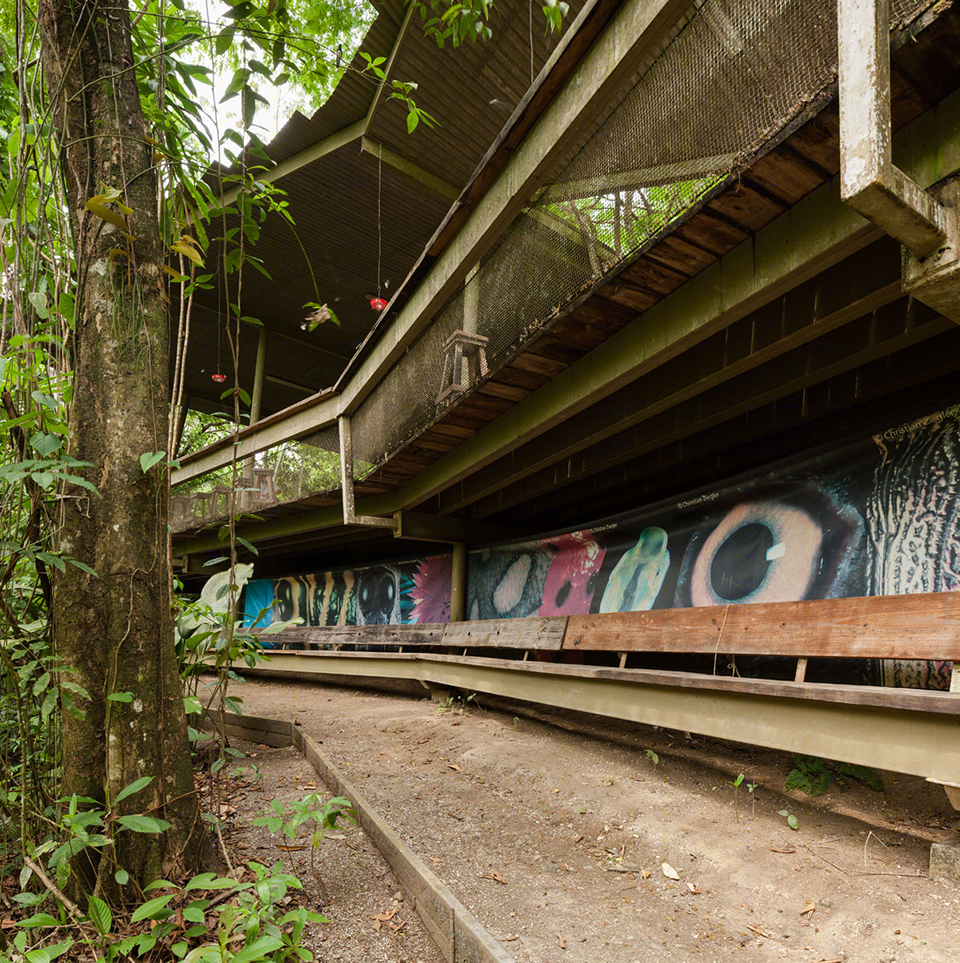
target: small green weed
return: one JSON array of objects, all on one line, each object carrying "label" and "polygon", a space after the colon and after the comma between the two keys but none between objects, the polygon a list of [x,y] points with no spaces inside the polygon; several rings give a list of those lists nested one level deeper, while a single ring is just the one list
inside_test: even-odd
[{"label": "small green weed", "polygon": [[792,830],[797,831],[799,830],[799,823],[797,817],[788,810],[784,809],[777,813],[786,819],[787,823]]},{"label": "small green weed", "polygon": [[475,701],[476,693],[471,693],[465,697],[458,693],[454,693],[439,702],[435,710],[434,714],[441,714],[450,712],[454,712],[461,715],[465,714],[472,704],[476,705]]},{"label": "small green weed", "polygon": [[329,901],[325,883],[315,865],[315,853],[321,844],[326,833],[336,827],[337,821],[341,818],[356,824],[356,813],[347,797],[334,797],[325,801],[316,793],[310,793],[301,800],[292,801],[286,808],[277,799],[271,802],[271,813],[253,820],[253,824],[266,826],[271,835],[278,832],[295,841],[301,826],[309,822],[312,829],[310,856],[312,872],[319,886],[323,903]]}]

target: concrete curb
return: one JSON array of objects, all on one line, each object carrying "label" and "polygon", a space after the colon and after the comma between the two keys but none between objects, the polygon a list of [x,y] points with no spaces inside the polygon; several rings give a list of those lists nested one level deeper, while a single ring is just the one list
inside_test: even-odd
[{"label": "concrete curb", "polygon": [[360,824],[397,876],[406,899],[412,902],[426,929],[449,963],[516,963],[513,959],[445,885],[402,840],[324,754],[314,740],[293,723],[261,717],[222,713],[226,733],[266,745],[281,747],[295,745],[332,791],[350,799],[357,811]]}]

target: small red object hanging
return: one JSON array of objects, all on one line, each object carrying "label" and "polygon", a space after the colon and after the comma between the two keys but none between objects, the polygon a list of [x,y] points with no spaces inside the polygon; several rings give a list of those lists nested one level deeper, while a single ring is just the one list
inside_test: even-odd
[{"label": "small red object hanging", "polygon": [[379,312],[384,310],[388,304],[387,300],[380,297],[374,297],[369,300],[371,308]]},{"label": "small red object hanging", "polygon": [[219,373],[215,373],[211,375],[212,380],[217,383],[224,383],[227,379],[225,374]]}]

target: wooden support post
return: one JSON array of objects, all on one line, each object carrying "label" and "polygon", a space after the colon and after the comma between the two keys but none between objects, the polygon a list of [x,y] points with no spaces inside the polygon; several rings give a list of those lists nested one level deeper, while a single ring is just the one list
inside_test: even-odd
[{"label": "wooden support post", "polygon": [[797,661],[795,676],[795,682],[799,683],[804,681],[807,667],[807,657],[800,657]]},{"label": "wooden support post", "polygon": [[465,542],[453,542],[450,608],[450,622],[464,621],[466,612],[467,547]]}]

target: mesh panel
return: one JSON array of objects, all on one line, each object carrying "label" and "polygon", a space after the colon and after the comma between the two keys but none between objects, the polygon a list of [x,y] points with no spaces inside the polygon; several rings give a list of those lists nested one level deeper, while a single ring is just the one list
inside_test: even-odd
[{"label": "mesh panel", "polygon": [[[536,337],[568,304],[653,242],[699,202],[757,156],[809,106],[831,90],[837,72],[837,0],[705,0],[647,70],[634,79],[573,157],[564,162],[479,267],[354,414],[354,450],[358,461],[377,466]],[[924,0],[893,0],[891,22],[901,24],[930,4]]]}]

